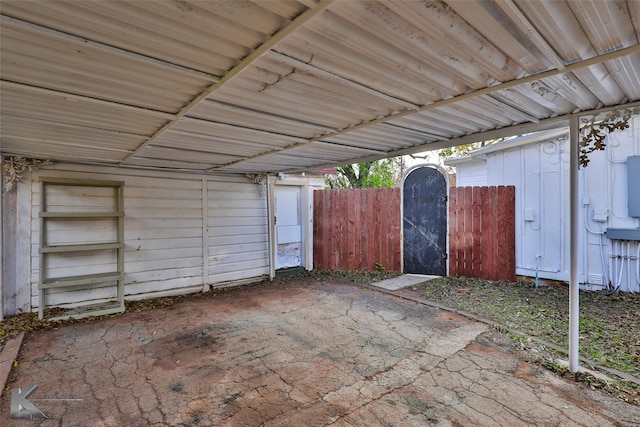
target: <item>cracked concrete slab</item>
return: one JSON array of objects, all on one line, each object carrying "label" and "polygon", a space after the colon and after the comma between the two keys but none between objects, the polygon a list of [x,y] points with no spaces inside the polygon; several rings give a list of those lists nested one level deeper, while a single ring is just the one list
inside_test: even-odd
[{"label": "cracked concrete slab", "polygon": [[10,420],[8,400],[2,401],[0,424],[8,426],[456,426],[467,425],[498,426],[611,426],[640,424],[640,410],[611,397],[583,389],[536,366],[523,362],[511,351],[513,344],[505,335],[457,315],[356,286],[319,284],[248,287],[209,297],[190,298],[169,307],[35,332],[26,337],[11,387],[39,386],[30,400],[50,418],[45,420]]}]

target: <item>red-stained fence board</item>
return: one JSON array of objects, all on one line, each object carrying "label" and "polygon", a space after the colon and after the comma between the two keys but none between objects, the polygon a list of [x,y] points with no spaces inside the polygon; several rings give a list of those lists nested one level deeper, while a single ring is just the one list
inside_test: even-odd
[{"label": "red-stained fence board", "polygon": [[400,188],[385,189],[339,190],[319,190],[314,192],[314,250],[314,269],[363,270],[374,270],[378,264],[390,271],[401,271],[400,254],[401,250],[400,221]]},{"label": "red-stained fence board", "polygon": [[[379,265],[390,271],[401,271],[401,228],[400,189],[340,190],[322,190],[314,192],[314,269],[375,270]],[[466,187],[449,189],[449,275],[475,277],[496,280],[515,280],[515,186],[503,187]]]},{"label": "red-stained fence board", "polygon": [[[451,233],[451,231],[449,233],[449,276],[458,276],[458,255],[457,251],[458,245],[458,233]],[[449,201],[448,212],[449,230],[457,229],[457,211],[455,208],[457,204],[458,194],[458,188],[449,188]]]},{"label": "red-stained fence board", "polygon": [[502,187],[466,187],[451,189],[449,203],[449,275],[454,276],[462,276],[482,278],[493,280],[515,280],[515,186]]}]

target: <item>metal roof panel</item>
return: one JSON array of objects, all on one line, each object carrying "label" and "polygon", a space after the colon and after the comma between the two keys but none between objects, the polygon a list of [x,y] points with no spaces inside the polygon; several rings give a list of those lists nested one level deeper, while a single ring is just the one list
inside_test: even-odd
[{"label": "metal roof panel", "polygon": [[172,1],[145,2],[73,1],[28,2],[7,0],[2,2],[2,45],[0,51],[2,90],[0,154],[50,158],[54,160],[202,171],[252,172],[289,171],[425,150],[512,132],[548,128],[567,116],[608,106],[635,106],[640,100],[640,7],[637,0],[597,1],[558,0],[554,1],[495,0],[462,2],[450,0],[387,2],[365,1],[236,1],[232,2]]}]

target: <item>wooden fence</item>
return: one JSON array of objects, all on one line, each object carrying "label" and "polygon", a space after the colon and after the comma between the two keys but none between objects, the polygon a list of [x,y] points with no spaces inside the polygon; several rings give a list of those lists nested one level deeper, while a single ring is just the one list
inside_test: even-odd
[{"label": "wooden fence", "polygon": [[515,256],[515,186],[500,186],[498,187],[458,187],[450,189],[449,208],[449,275],[473,277],[495,280],[514,280],[516,267]]},{"label": "wooden fence", "polygon": [[400,188],[383,189],[319,190],[314,192],[313,253],[313,261],[315,269],[348,270],[375,270],[380,267],[390,271],[401,271],[401,247]]},{"label": "wooden fence", "polygon": [[[391,271],[401,271],[401,238],[400,189],[321,190],[314,192],[314,209],[313,238],[314,268],[338,270],[374,270],[379,266]],[[464,187],[450,188],[449,205],[449,275],[473,277],[495,280],[515,280],[515,186],[495,187]]]}]

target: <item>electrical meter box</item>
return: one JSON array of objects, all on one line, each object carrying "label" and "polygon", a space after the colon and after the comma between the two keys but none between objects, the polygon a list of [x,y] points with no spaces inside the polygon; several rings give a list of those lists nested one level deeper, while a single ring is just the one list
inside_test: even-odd
[{"label": "electrical meter box", "polygon": [[630,217],[640,217],[640,156],[629,156],[627,159],[628,192],[628,211]]}]

